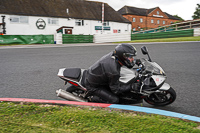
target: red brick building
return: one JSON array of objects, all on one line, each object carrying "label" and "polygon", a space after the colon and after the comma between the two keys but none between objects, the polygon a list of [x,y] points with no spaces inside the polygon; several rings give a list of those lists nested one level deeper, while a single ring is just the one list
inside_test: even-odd
[{"label": "red brick building", "polygon": [[156,28],[160,26],[170,25],[170,24],[175,22],[180,21],[179,18],[177,18],[165,12],[161,12],[163,11],[158,7],[153,8],[149,9],[140,8],[125,6],[118,10],[118,11],[121,15],[127,19],[132,22],[132,30],[135,31],[145,30],[153,28]]}]

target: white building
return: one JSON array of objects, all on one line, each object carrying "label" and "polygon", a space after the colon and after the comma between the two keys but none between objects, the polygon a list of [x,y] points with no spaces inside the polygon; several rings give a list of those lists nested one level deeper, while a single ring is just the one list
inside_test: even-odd
[{"label": "white building", "polygon": [[106,3],[104,5],[104,14],[102,11],[102,2],[97,2],[81,0],[0,0],[0,33],[3,33],[7,35],[35,35],[42,34],[46,35],[50,34],[54,34],[58,32],[62,32],[64,34],[81,34],[85,35],[102,34],[102,14],[103,14],[104,18],[103,23],[104,27],[103,34],[120,33],[131,33],[131,22],[130,22],[122,16]]}]

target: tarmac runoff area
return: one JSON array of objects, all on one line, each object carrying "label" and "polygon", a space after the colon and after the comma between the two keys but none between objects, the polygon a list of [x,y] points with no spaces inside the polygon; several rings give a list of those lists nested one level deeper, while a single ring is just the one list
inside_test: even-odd
[{"label": "tarmac runoff area", "polygon": [[146,107],[142,107],[129,105],[111,104],[98,103],[82,102],[71,101],[57,100],[53,100],[35,99],[17,98],[0,98],[0,101],[15,102],[26,102],[35,103],[50,104],[54,104],[71,105],[76,105],[89,106],[98,107],[116,109],[128,110],[132,111],[148,113],[152,114],[156,114],[160,115],[173,117],[183,119],[189,120],[197,122],[200,122],[200,117],[193,116],[179,113],[177,113],[169,111],[165,111],[163,110],[150,108]]}]

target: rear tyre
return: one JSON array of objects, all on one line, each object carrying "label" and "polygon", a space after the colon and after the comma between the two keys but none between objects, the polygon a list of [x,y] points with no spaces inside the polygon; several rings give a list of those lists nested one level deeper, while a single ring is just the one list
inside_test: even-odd
[{"label": "rear tyre", "polygon": [[71,93],[77,96],[83,93],[84,93],[84,91],[79,89],[72,85],[73,86],[69,86],[66,90],[66,91]]},{"label": "rear tyre", "polygon": [[176,98],[176,93],[172,87],[171,86],[169,90],[165,90],[158,92],[156,92],[152,94],[145,98],[143,99],[148,103],[155,106],[165,106],[170,104],[174,102]]},{"label": "rear tyre", "polygon": [[73,86],[69,86],[66,90],[66,91],[71,93],[75,91],[75,90],[79,90],[77,88]]}]

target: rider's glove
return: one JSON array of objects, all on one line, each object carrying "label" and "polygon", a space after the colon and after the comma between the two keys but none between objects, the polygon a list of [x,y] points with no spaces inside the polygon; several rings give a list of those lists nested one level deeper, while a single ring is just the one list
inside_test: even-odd
[{"label": "rider's glove", "polygon": [[138,66],[143,63],[141,61],[140,59],[136,59],[135,64],[137,64]]},{"label": "rider's glove", "polygon": [[140,64],[138,69],[136,70],[139,72],[145,70],[145,66],[142,64]]}]

